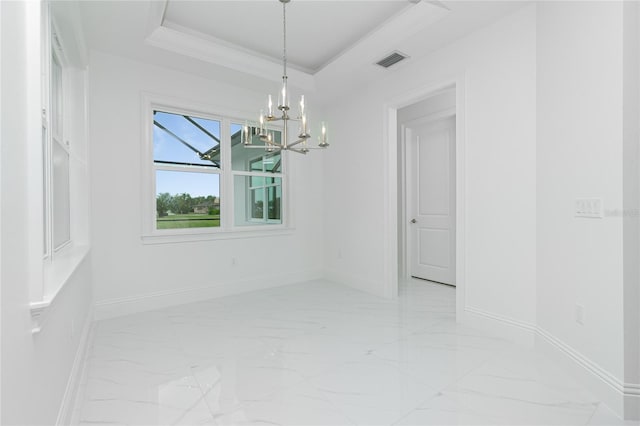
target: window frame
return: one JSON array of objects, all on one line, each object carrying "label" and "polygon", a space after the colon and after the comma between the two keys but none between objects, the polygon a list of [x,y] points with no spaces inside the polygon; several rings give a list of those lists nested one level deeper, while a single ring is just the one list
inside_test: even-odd
[{"label": "window frame", "polygon": [[[58,254],[64,255],[65,249],[73,245],[73,233],[71,223],[71,172],[70,168],[71,156],[70,148],[66,137],[65,114],[67,99],[66,71],[67,63],[63,49],[58,40],[59,31],[50,10],[50,2],[43,3],[42,50],[43,71],[42,80],[42,122],[41,126],[42,136],[43,210],[43,259],[46,265],[52,263]],[[66,175],[66,197],[65,216],[67,234],[64,240],[56,245],[56,210],[54,206],[56,191],[55,181],[54,152],[55,147],[62,149],[67,158]],[[54,63],[58,63],[59,81],[55,81]]]},{"label": "window frame", "polygon": [[[289,206],[291,201],[288,183],[288,160],[286,151],[281,153],[282,163],[280,172],[275,176],[281,178],[281,220],[276,223],[259,222],[254,225],[235,225],[234,178],[238,175],[248,175],[253,176],[262,175],[274,177],[273,173],[258,173],[232,170],[231,147],[231,125],[243,123],[250,119],[247,113],[185,100],[153,93],[143,93],[141,105],[142,147],[141,164],[142,174],[141,178],[142,224],[141,241],[145,244],[153,244],[237,238],[257,237],[291,233],[293,229]],[[153,149],[153,111],[191,116],[220,121],[220,146],[221,160],[219,169],[202,167],[210,172],[219,174],[220,227],[213,227],[166,229],[156,229],[156,170],[165,167],[154,164]],[[282,127],[275,125],[268,128],[282,132]],[[196,171],[198,166],[189,166],[190,171]]]}]

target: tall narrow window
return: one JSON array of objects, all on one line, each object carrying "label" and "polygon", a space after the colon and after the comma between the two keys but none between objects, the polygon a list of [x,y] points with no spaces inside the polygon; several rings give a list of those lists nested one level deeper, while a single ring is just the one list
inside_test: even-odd
[{"label": "tall narrow window", "polygon": [[153,113],[153,158],[155,173],[156,219],[156,230],[170,229],[219,227],[221,218],[220,209],[220,173],[222,168],[221,147],[221,124],[219,120],[156,110]]},{"label": "tall narrow window", "polygon": [[52,25],[48,25],[51,30],[46,47],[48,52],[48,77],[44,82],[44,92],[43,125],[42,130],[43,144],[44,208],[44,252],[46,257],[71,242],[70,197],[70,158],[69,147],[65,141],[64,134],[64,69],[60,60],[61,55],[60,46],[56,43],[57,37]]}]

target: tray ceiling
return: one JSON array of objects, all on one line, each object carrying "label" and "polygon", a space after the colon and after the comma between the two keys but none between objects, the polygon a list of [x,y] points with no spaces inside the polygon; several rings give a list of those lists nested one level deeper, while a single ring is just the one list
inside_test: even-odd
[{"label": "tray ceiling", "polygon": [[[406,0],[344,1],[294,0],[287,4],[287,54],[289,62],[300,70],[312,73],[316,72],[404,9],[412,5]],[[163,26],[206,37],[217,42],[279,61],[282,57],[282,4],[276,0],[246,1],[210,1],[168,0],[164,15]]]}]

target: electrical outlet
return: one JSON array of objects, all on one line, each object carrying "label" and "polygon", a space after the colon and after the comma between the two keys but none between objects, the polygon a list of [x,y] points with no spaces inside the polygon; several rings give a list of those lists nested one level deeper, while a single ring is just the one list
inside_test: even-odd
[{"label": "electrical outlet", "polygon": [[579,325],[584,325],[585,319],[585,310],[584,306],[580,304],[576,304],[575,309],[575,317],[576,323],[581,324]]}]

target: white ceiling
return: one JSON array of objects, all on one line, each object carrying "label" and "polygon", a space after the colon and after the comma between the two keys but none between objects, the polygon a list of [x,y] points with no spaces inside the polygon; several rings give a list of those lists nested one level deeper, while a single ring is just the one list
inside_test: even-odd
[{"label": "white ceiling", "polygon": [[[287,31],[287,57],[292,66],[313,74],[365,36],[381,26],[411,4],[405,0],[344,1],[293,0],[286,5]],[[168,0],[162,25],[206,37],[210,40],[223,43],[280,61],[283,54],[283,6],[278,0],[258,1],[192,1]]]},{"label": "white ceiling", "polygon": [[[277,0],[79,0],[79,13],[88,48],[122,56],[207,77],[212,75],[248,88],[259,88],[265,81],[278,82],[282,74],[282,4]],[[287,6],[287,35],[290,83],[307,91],[315,91],[317,81],[339,80],[342,87],[362,85],[384,73],[391,73],[411,62],[411,58],[385,70],[373,64],[395,49],[414,58],[425,55],[457,40],[523,6],[527,1],[444,0],[440,1],[410,0],[292,0]],[[329,96],[322,87],[321,97]]]}]

